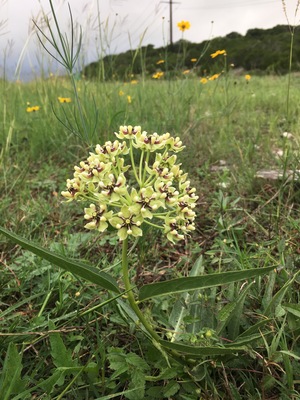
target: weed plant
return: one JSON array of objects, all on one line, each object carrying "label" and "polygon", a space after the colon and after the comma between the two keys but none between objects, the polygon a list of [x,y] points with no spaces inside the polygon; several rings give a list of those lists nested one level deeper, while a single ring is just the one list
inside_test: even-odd
[{"label": "weed plant", "polygon": [[[28,83],[1,81],[0,109],[3,116],[0,143],[1,230],[0,365],[0,399],[6,399],[169,399],[296,399],[300,398],[299,297],[299,200],[299,83],[296,76],[290,76],[288,121],[286,113],[286,78],[275,76],[246,78],[227,63],[224,72],[223,53],[215,59],[217,78],[202,80],[191,72],[184,74],[178,69],[176,79],[131,76],[127,82],[103,82],[103,74],[95,81],[73,75],[72,57],[65,77],[54,76]],[[169,242],[164,233],[148,227],[137,243],[129,242],[129,252],[119,241],[115,231],[97,232],[85,230],[81,203],[64,204],[60,194],[75,165],[99,144],[112,139],[116,127],[140,123],[150,132],[171,132],[180,137],[187,148],[177,156],[199,194],[196,207],[195,230],[190,237],[176,243]],[[185,290],[167,290],[171,282],[198,282],[210,278],[217,284],[198,284]],[[53,31],[53,38],[66,46],[66,55],[71,54],[66,37]],[[128,254],[128,282],[122,283],[122,268]],[[118,293],[110,281],[106,274],[123,289]],[[230,273],[238,273],[242,279],[232,279]],[[95,275],[86,280],[88,270]]]}]

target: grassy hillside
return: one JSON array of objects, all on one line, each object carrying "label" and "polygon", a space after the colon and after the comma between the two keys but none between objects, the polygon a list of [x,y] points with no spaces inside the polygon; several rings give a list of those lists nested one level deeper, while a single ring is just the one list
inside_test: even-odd
[{"label": "grassy hillside", "polygon": [[[279,25],[269,29],[250,29],[244,36],[233,32],[224,37],[219,37],[200,43],[193,43],[181,40],[171,46],[156,48],[152,45],[145,46],[135,50],[131,50],[117,55],[107,55],[102,59],[86,66],[83,72],[88,78],[122,79],[128,79],[131,74],[150,76],[158,71],[163,71],[168,77],[174,77],[186,70],[190,69],[199,76],[205,76],[214,71],[214,62],[209,55],[219,49],[226,49],[229,65],[233,64],[235,68],[255,72],[259,74],[286,74],[289,69],[289,59],[291,43],[291,28],[287,25]],[[300,57],[300,42],[297,34],[300,29],[296,28],[293,32],[294,38],[294,48],[292,64],[292,68],[295,72],[299,69]]]}]

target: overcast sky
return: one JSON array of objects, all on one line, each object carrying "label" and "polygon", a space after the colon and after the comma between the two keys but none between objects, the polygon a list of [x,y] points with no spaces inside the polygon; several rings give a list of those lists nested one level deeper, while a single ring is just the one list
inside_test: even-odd
[{"label": "overcast sky", "polygon": [[[74,20],[82,26],[84,46],[81,59],[84,64],[98,59],[99,54],[117,53],[143,45],[152,44],[158,47],[166,45],[170,39],[170,0],[68,0],[52,0],[62,29],[68,32],[68,2],[71,8]],[[191,25],[190,29],[184,32],[183,37],[189,41],[198,43],[211,38],[225,35],[234,31],[244,35],[249,28],[270,28],[279,24],[288,24],[283,8],[282,0],[173,0],[172,13],[174,43],[183,36],[177,27],[177,22],[182,20],[189,21]],[[33,29],[32,18],[41,24],[40,19],[43,13],[50,13],[49,0],[0,0],[0,77],[5,67],[7,75],[12,77],[19,61],[21,76],[25,77],[29,69],[35,69],[38,74],[39,65],[47,65],[49,70],[55,67],[49,61],[37,42]],[[290,24],[298,24],[300,13],[295,15],[297,0],[285,0],[287,8],[287,13]]]}]

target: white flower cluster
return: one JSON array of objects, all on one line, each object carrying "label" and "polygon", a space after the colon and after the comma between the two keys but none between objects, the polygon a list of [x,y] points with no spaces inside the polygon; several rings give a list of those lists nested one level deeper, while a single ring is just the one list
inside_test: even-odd
[{"label": "white flower cluster", "polygon": [[191,187],[186,173],[181,170],[181,164],[176,164],[177,158],[176,153],[183,150],[184,146],[178,137],[174,138],[168,133],[160,135],[156,133],[150,134],[141,130],[141,126],[122,126],[115,134],[118,140],[106,142],[103,146],[97,145],[94,153],[90,153],[89,157],[74,167],[75,172],[73,178],[67,180],[67,190],[61,193],[69,201],[75,200],[88,202],[90,206],[84,209],[87,229],[96,229],[101,232],[105,231],[109,224],[117,229],[119,238],[123,240],[130,236],[142,236],[143,232],[141,227],[143,223],[162,229],[169,240],[173,243],[184,238],[195,229],[194,223],[195,215],[194,209],[198,198],[195,193],[195,188]]}]

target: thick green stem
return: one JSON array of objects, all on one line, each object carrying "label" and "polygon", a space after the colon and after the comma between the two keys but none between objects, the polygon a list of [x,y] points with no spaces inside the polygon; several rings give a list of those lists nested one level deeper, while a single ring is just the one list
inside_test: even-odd
[{"label": "thick green stem", "polygon": [[128,291],[128,300],[132,309],[135,313],[139,320],[146,330],[155,341],[160,342],[160,337],[153,329],[149,322],[147,321],[142,312],[139,308],[134,297],[129,277],[128,268],[128,259],[127,255],[128,249],[128,240],[127,238],[123,241],[122,248],[122,266],[123,278],[125,286],[126,291]]},{"label": "thick green stem", "polygon": [[[123,279],[128,297],[128,300],[133,311],[134,311],[140,322],[148,333],[157,344],[160,344],[161,339],[152,327],[138,306],[133,294],[128,271],[128,259],[127,255],[128,251],[128,240],[127,238],[123,241],[122,248],[122,265]],[[185,365],[188,363],[177,351],[170,349],[163,349],[167,353],[180,364]]]}]

